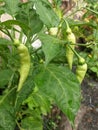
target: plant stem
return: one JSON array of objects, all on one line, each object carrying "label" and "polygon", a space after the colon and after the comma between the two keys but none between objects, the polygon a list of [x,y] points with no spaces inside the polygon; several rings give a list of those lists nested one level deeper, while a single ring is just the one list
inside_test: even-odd
[{"label": "plant stem", "polygon": [[77,57],[78,59],[82,57],[69,45],[68,45],[73,52]]},{"label": "plant stem", "polygon": [[0,101],[0,104],[3,102],[12,91],[17,88],[16,86],[14,87],[4,96],[3,97]]},{"label": "plant stem", "polygon": [[8,84],[8,88],[10,88],[12,83],[13,79],[15,73],[13,73],[10,79]]},{"label": "plant stem", "polygon": [[25,130],[22,128],[21,127],[18,122],[17,120],[16,123],[18,127],[20,130]]},{"label": "plant stem", "polygon": [[75,43],[70,43],[71,45],[82,46],[86,46],[84,47],[89,46],[95,44],[91,42],[89,43],[84,44],[80,43],[74,44]]},{"label": "plant stem", "polygon": [[7,33],[6,33],[10,38],[13,42],[14,41],[13,38],[8,30],[8,29],[5,28],[5,29]]},{"label": "plant stem", "polygon": [[96,14],[97,16],[98,14],[98,12],[95,11],[87,7],[84,9],[88,9],[87,10],[92,12]]}]

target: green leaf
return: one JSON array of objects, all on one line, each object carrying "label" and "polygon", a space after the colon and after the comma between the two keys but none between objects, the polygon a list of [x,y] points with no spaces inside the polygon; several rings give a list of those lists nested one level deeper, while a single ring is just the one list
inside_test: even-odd
[{"label": "green leaf", "polygon": [[97,43],[98,40],[98,29],[95,29],[93,33],[94,39]]},{"label": "green leaf", "polygon": [[38,92],[34,95],[33,96],[34,100],[40,108],[41,112],[41,114],[46,115],[47,115],[47,112],[50,112],[51,105],[49,100],[46,96],[46,95],[42,93],[40,91]]},{"label": "green leaf", "polygon": [[1,104],[0,107],[0,120],[1,118],[0,123],[0,130],[13,130],[15,127],[15,123],[16,125],[15,120],[15,119],[13,111],[13,107],[12,107],[8,104]]},{"label": "green leaf", "polygon": [[4,69],[6,70],[1,70],[0,73],[0,88],[2,88],[9,83],[10,80],[13,73],[10,69]]},{"label": "green leaf", "polygon": [[96,73],[98,72],[98,67],[94,67],[94,66],[89,69]]},{"label": "green leaf", "polygon": [[[30,29],[29,34],[30,32],[30,36],[35,35],[33,34],[37,33],[42,29],[43,25],[43,24],[39,17],[36,13],[34,9],[30,10],[30,8],[28,9],[28,5],[25,5],[26,7],[21,9],[17,16],[16,17],[17,20],[24,23],[24,24],[28,25]],[[28,11],[22,10],[26,8],[27,7],[28,10],[26,10]]]},{"label": "green leaf", "polygon": [[34,108],[36,108],[36,107],[40,109],[40,113],[44,115],[46,115],[48,111],[49,113],[50,111],[50,106],[51,106],[50,102],[46,96],[46,95],[42,93],[40,91],[34,92],[25,100],[25,104],[26,102],[31,110]]},{"label": "green leaf", "polygon": [[59,22],[59,18],[58,17],[55,13],[51,7],[51,5],[50,7],[48,3],[47,5],[47,3],[43,1],[39,1],[37,0],[35,3],[35,5],[36,11],[40,18],[47,27],[50,27],[57,26]]},{"label": "green leaf", "polygon": [[32,117],[26,117],[28,118],[24,118],[22,121],[22,128],[25,130],[43,130],[42,123],[42,121],[37,119],[35,119]]},{"label": "green leaf", "polygon": [[78,81],[76,77],[68,68],[64,66],[65,67],[61,67],[54,65],[50,65],[46,67],[42,67],[38,75],[35,76],[35,80],[36,84],[41,92],[42,92],[48,96],[48,98],[51,97],[58,106],[66,115],[69,119],[71,123],[72,124],[73,124],[75,116],[79,108],[80,104],[80,95],[81,97],[80,90],[80,86]]},{"label": "green leaf", "polygon": [[12,15],[13,16],[15,16],[18,11],[19,10],[18,5],[20,2],[20,0],[4,0],[5,4],[6,12]]},{"label": "green leaf", "polygon": [[33,82],[32,77],[29,77],[25,83],[24,84],[21,90],[17,93],[16,98],[15,104],[14,108],[15,106],[15,111],[18,111],[23,101],[27,98],[28,98],[28,97],[32,92],[34,87],[34,83]]},{"label": "green leaf", "polygon": [[20,26],[24,33],[27,34],[28,34],[28,31],[30,31],[30,28],[28,27],[29,26],[20,21],[14,20],[6,20],[8,21],[3,21],[5,22],[0,23],[0,27],[3,28],[7,27],[5,28],[10,29],[12,28],[12,26],[16,25]]},{"label": "green leaf", "polygon": [[[49,6],[51,6],[51,2],[50,4],[49,0],[41,0],[41,2],[43,2]],[[33,1],[35,4],[36,0],[35,0],[30,0]]]},{"label": "green leaf", "polygon": [[0,15],[4,14],[5,12],[3,11],[5,10],[0,7],[1,8],[0,11]]},{"label": "green leaf", "polygon": [[2,38],[0,38],[0,45],[12,45],[12,42],[6,39]]},{"label": "green leaf", "polygon": [[13,93],[15,97],[15,88],[13,88],[9,91],[7,92],[9,93],[7,93],[1,97],[0,98],[0,120],[1,118],[0,123],[0,130],[14,130],[16,124],[15,119],[15,112],[13,106],[13,95],[12,97]]},{"label": "green leaf", "polygon": [[45,63],[46,65],[55,57],[60,53],[62,45],[61,47],[61,43],[62,43],[64,42],[52,36],[45,34],[39,34],[39,38],[42,42],[43,44],[42,45],[42,49],[45,55]]},{"label": "green leaf", "polygon": [[31,31],[31,35],[35,35],[33,34],[37,33],[42,29],[43,25],[42,21],[40,20],[38,15],[35,14],[30,20],[30,25]]}]

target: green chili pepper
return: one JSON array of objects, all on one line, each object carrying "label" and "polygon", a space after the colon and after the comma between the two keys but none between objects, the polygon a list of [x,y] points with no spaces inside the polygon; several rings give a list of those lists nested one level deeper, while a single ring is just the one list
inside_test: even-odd
[{"label": "green chili pepper", "polygon": [[[74,34],[68,24],[67,21],[65,21],[67,26],[66,33],[67,33],[67,40],[69,41],[69,43],[73,50],[75,48],[76,39]],[[69,48],[68,44],[66,44],[66,58],[67,58],[67,61],[70,69],[72,69],[72,63],[73,63],[73,55],[74,55],[73,51]],[[71,42],[72,44],[70,44]],[[73,44],[73,45],[72,45]]]},{"label": "green chili pepper", "polygon": [[69,44],[69,47],[77,57],[78,59],[78,64],[76,68],[76,76],[80,83],[81,84],[84,78],[87,71],[87,65],[84,58],[79,55]]},{"label": "green chili pepper", "polygon": [[20,43],[21,42],[15,39],[14,41],[14,45],[18,46],[17,47],[18,53],[20,57],[20,67],[19,71],[20,75],[18,86],[17,91],[21,91],[20,90],[22,87],[29,73],[30,67],[30,57],[28,49],[24,44]]},{"label": "green chili pepper", "polygon": [[87,71],[87,65],[84,58],[80,57],[79,56],[78,63],[76,70],[76,74],[78,81],[79,79],[80,84],[81,84],[84,78]]},{"label": "green chili pepper", "polygon": [[49,34],[55,36],[56,36],[58,32],[58,28],[56,27],[51,27],[49,30]]}]

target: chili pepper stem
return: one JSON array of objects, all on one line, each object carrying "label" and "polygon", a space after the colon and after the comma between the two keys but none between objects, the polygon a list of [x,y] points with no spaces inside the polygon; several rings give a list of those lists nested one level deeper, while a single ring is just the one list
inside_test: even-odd
[{"label": "chili pepper stem", "polygon": [[70,45],[69,46],[73,52],[77,57],[79,62],[79,64],[84,64],[85,63],[85,59],[80,56]]},{"label": "chili pepper stem", "polygon": [[66,24],[67,28],[66,32],[69,33],[71,33],[72,32],[69,26],[67,21],[65,20],[64,20]]}]

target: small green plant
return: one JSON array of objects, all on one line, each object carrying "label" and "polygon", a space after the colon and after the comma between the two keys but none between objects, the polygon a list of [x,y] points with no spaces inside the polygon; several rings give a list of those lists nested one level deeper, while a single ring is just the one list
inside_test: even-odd
[{"label": "small green plant", "polygon": [[[66,30],[69,25],[70,31],[74,27],[79,25],[85,25],[85,22],[74,21],[71,23],[71,19],[64,18],[63,13],[60,9],[61,1],[54,0],[52,4],[47,1],[49,0],[31,0],[25,3],[23,3],[18,0],[10,1],[12,0],[3,0],[2,4],[0,4],[0,15],[1,19],[0,24],[0,30],[2,35],[0,37],[0,119],[0,130],[13,130],[17,127],[21,130],[42,130],[44,122],[43,117],[47,115],[50,111],[54,104],[67,116],[73,128],[74,126],[74,120],[81,103],[81,94],[80,85],[85,75],[87,67],[81,81],[75,73],[71,70],[72,66],[72,61],[74,64],[74,58],[73,54],[77,53],[75,50],[77,45],[75,39],[79,36],[71,32],[68,32]],[[73,47],[73,53],[70,47],[70,51],[72,52],[71,66],[66,56],[69,56],[67,49],[68,46]],[[2,15],[9,14],[11,18],[10,20],[2,21]],[[34,43],[40,40],[41,46],[34,47]],[[55,128],[57,127],[55,123],[51,122],[51,126]],[[83,74],[79,72],[84,69],[79,67],[78,74]],[[73,40],[68,38],[71,35],[74,36]],[[86,23],[86,25],[90,25]]]}]

